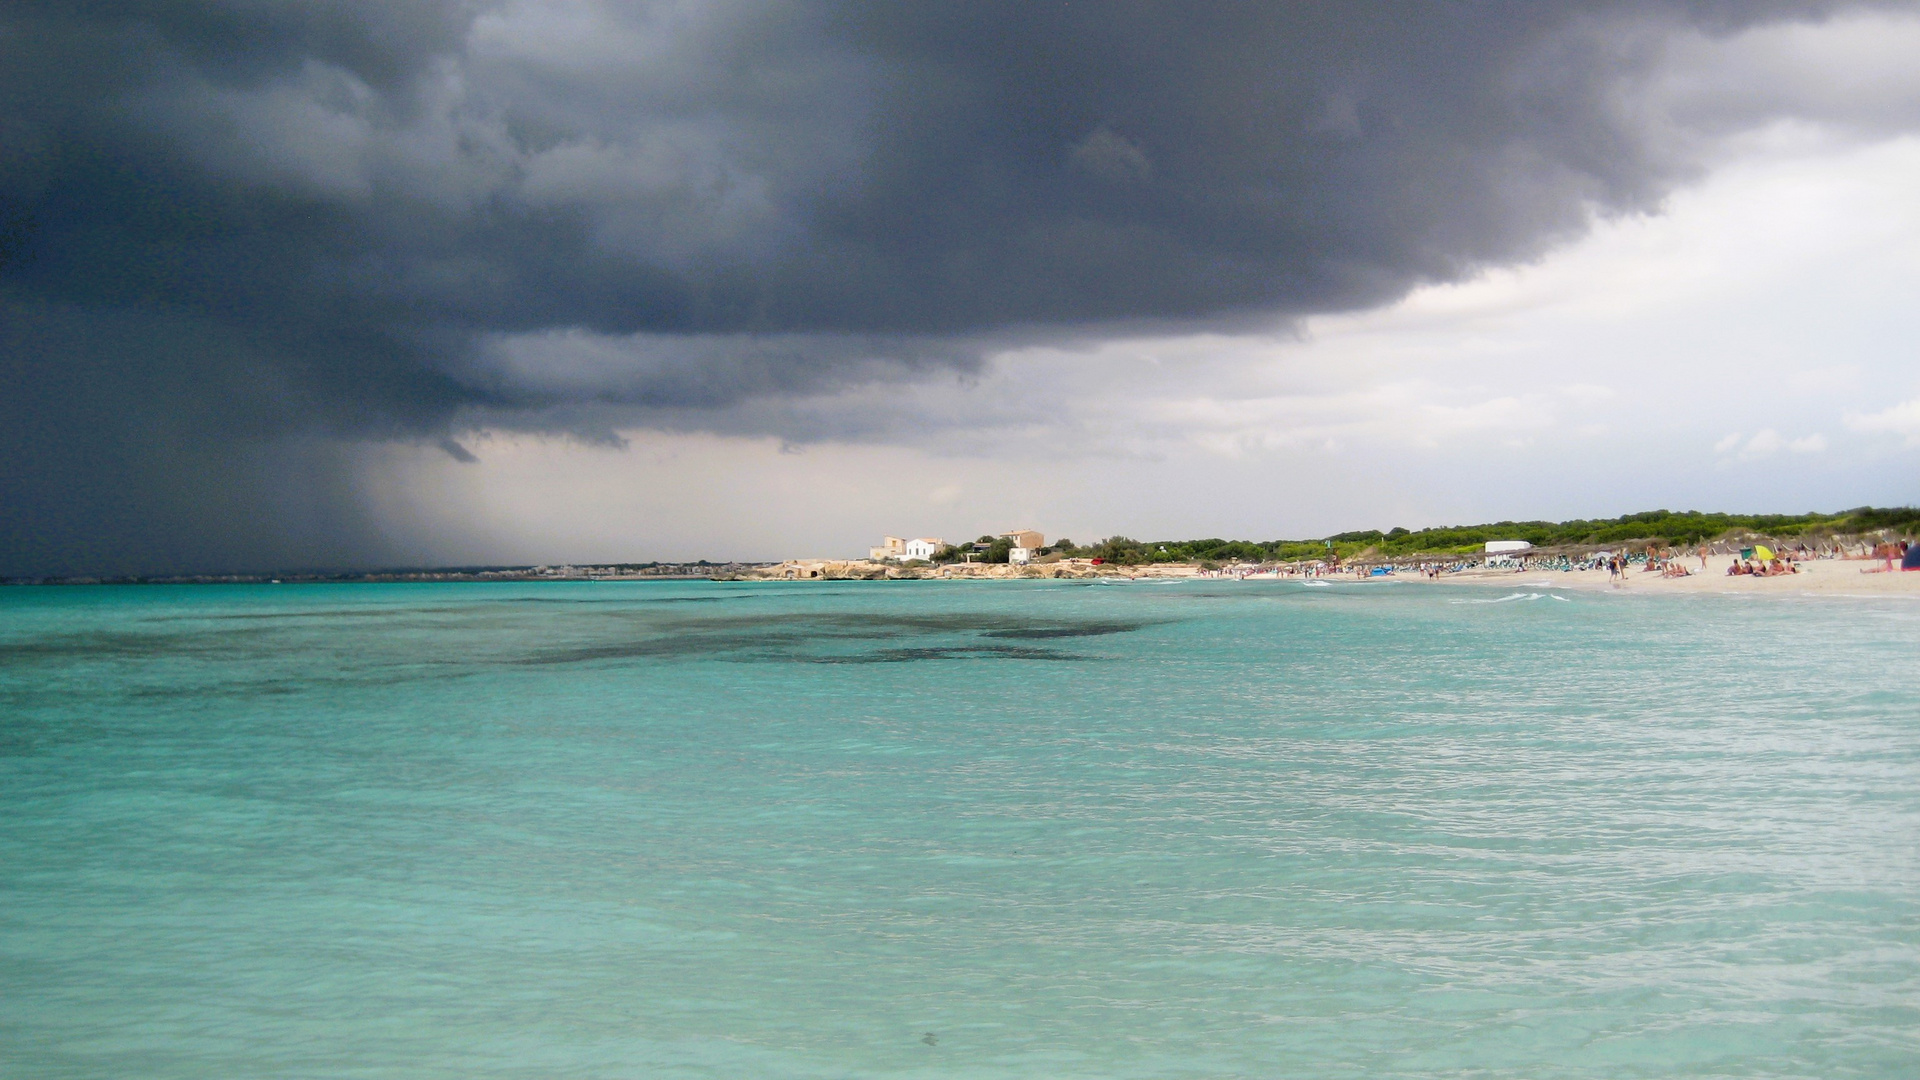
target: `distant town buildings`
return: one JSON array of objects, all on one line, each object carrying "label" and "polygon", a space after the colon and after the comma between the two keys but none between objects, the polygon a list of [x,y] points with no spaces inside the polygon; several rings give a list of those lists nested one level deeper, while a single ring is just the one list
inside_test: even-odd
[{"label": "distant town buildings", "polygon": [[936,552],[947,546],[943,539],[932,537],[920,537],[911,540],[887,535],[881,545],[871,548],[869,558],[873,561],[897,560],[902,561],[918,559],[930,561]]},{"label": "distant town buildings", "polygon": [[1009,562],[1015,564],[1027,564],[1044,544],[1044,535],[1037,531],[1028,529],[1021,529],[1001,534],[1002,538],[1010,541],[1013,545],[1009,552]]},{"label": "distant town buildings", "polygon": [[937,537],[922,537],[910,539],[889,536],[884,538],[882,544],[870,549],[869,557],[870,561],[900,561],[923,560],[931,561],[935,553],[947,547],[946,541]]},{"label": "distant town buildings", "polygon": [[[891,561],[932,560],[935,554],[949,546],[942,538],[924,537],[909,539],[886,535],[880,545],[868,549],[871,561]],[[1037,530],[1019,529],[997,535],[1011,545],[1008,561],[1021,564],[1029,562],[1044,544],[1046,538]]]}]

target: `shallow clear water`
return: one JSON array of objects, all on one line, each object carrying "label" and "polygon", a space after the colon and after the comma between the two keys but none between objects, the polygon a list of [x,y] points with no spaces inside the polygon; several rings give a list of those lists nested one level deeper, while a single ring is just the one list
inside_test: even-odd
[{"label": "shallow clear water", "polygon": [[1915,1076],[1920,1056],[1920,605],[1894,601],[1547,596],[1429,585],[1246,583],[1105,586],[1041,583],[655,584],[45,588],[0,589],[0,1074],[9,1077],[1354,1077]]}]

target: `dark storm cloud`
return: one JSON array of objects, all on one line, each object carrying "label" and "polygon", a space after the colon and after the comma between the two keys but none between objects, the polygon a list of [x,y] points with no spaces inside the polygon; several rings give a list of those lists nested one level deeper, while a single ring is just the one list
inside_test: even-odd
[{"label": "dark storm cloud", "polygon": [[385,558],[329,478],[329,439],[419,439],[471,457],[452,437],[463,415],[539,425],[588,404],[702,408],[977,362],[968,342],[1124,320],[1188,321],[1356,308],[1542,251],[1602,211],[1647,208],[1698,165],[1621,106],[1621,93],[1677,30],[1725,33],[1766,20],[1820,16],[1829,3],[956,4],[811,6],[353,2],[13,2],[0,15],[0,292],[5,374],[0,571],[67,564],[128,567]]}]

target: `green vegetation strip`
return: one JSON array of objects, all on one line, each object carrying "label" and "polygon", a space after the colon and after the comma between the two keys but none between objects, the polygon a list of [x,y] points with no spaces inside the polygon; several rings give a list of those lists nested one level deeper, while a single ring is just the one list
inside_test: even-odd
[{"label": "green vegetation strip", "polygon": [[[1611,519],[1504,522],[1409,531],[1402,528],[1347,532],[1319,539],[1258,541],[1211,539],[1174,541],[1137,541],[1120,535],[1085,547],[1064,539],[1045,550],[1073,557],[1092,557],[1119,564],[1221,562],[1234,560],[1260,562],[1312,560],[1334,555],[1346,560],[1367,551],[1384,559],[1421,555],[1465,555],[1480,552],[1488,540],[1525,540],[1540,548],[1646,543],[1683,546],[1734,534],[1754,534],[1778,539],[1875,533],[1885,530],[1906,534],[1920,531],[1920,507],[1881,509],[1864,507],[1830,514],[1750,515],[1655,510]],[[988,561],[1005,561],[1004,552],[986,553]],[[949,549],[941,555],[957,558],[959,549]]]}]

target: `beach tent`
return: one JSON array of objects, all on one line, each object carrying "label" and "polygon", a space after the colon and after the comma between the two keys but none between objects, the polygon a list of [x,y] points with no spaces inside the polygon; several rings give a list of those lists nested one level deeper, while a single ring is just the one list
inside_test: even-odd
[{"label": "beach tent", "polygon": [[1920,545],[1914,545],[1909,547],[1902,561],[1902,570],[1913,570],[1920,571]]}]

